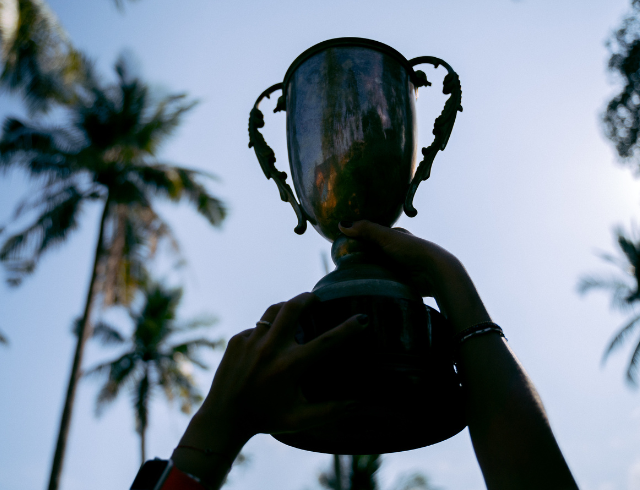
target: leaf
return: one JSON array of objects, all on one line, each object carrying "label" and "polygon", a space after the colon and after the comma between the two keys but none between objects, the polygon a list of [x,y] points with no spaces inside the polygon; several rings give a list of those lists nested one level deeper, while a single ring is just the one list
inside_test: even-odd
[{"label": "leaf", "polygon": [[93,326],[92,336],[100,341],[103,345],[120,344],[124,343],[125,339],[119,331],[115,328],[102,321],[100,321]]},{"label": "leaf", "polygon": [[640,323],[640,314],[634,317],[621,328],[610,342],[603,356],[602,362],[604,363],[608,357],[610,353],[618,348],[625,342],[627,338]]},{"label": "leaf", "polygon": [[23,276],[32,273],[40,256],[51,248],[62,243],[66,239],[70,232],[76,229],[78,225],[78,216],[81,210],[83,196],[74,186],[70,186],[51,198],[47,203],[44,209],[33,224],[22,231],[7,238],[0,249],[0,261],[4,262],[6,268],[10,273],[9,280],[21,280]]},{"label": "leaf", "polygon": [[607,277],[586,275],[581,278],[577,286],[577,290],[579,294],[585,294],[597,289],[608,290],[611,294],[611,307],[623,311],[628,310],[631,306],[627,299],[634,291],[632,287],[626,282],[624,278],[613,276]]},{"label": "leaf", "polygon": [[626,376],[627,380],[632,387],[637,387],[637,382],[638,370],[640,363],[640,342],[638,342],[630,359],[628,365]]}]

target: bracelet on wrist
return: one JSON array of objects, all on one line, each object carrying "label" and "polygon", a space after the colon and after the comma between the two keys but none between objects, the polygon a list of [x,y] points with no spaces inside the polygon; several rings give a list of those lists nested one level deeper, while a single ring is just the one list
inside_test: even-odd
[{"label": "bracelet on wrist", "polygon": [[485,321],[472,326],[456,334],[453,340],[454,347],[457,351],[464,342],[473,337],[490,333],[495,333],[507,340],[501,327],[493,322]]}]

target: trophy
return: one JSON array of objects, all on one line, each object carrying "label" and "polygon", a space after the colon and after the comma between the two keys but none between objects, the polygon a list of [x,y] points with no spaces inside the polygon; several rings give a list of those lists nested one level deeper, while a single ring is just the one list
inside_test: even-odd
[{"label": "trophy", "polygon": [[[458,111],[462,111],[459,77],[447,63],[430,55],[409,60],[386,44],[359,38],[337,38],[320,43],[303,52],[288,69],[282,81],[261,93],[249,115],[249,139],[267,179],[274,179],[283,201],[290,203],[297,216],[296,234],[304,234],[308,221],[317,232],[332,243],[331,256],[336,267],[312,288],[319,301],[302,318],[295,337],[299,343],[308,342],[355,314],[366,313],[371,321],[363,333],[306,372],[301,383],[302,392],[309,401],[356,400],[360,402],[352,412],[326,425],[294,433],[277,434],[273,437],[290,446],[313,451],[337,454],[378,454],[412,449],[440,442],[460,432],[466,426],[462,388],[451,354],[450,333],[445,316],[424,304],[419,293],[392,269],[376,249],[361,241],[347,237],[339,231],[338,222],[366,219],[386,226],[393,226],[403,210],[410,218],[417,215],[412,201],[420,183],[429,178],[435,155],[446,147]],[[422,151],[424,158],[417,167],[417,130],[415,104],[418,88],[431,85],[423,71],[415,71],[413,66],[424,63],[447,69],[443,92],[450,95],[433,127],[434,142]],[[283,90],[273,112],[286,111],[287,141],[291,175],[298,200],[286,180],[288,175],[275,167],[276,157],[259,130],[265,123],[259,104],[277,90]]]}]

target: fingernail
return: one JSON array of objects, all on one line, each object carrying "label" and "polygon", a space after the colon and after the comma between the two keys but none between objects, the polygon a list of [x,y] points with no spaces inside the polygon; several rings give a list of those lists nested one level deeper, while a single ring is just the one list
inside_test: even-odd
[{"label": "fingernail", "polygon": [[369,319],[368,315],[364,314],[360,314],[359,316],[358,314],[357,320],[360,325],[364,326],[368,325],[369,321]]},{"label": "fingernail", "polygon": [[344,221],[340,221],[339,225],[343,228],[351,228],[353,225],[353,221],[350,221],[346,220]]}]

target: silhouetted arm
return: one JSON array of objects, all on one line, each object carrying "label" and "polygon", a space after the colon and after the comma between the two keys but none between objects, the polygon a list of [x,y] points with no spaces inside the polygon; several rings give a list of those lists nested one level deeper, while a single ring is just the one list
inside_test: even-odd
[{"label": "silhouetted arm", "polygon": [[[530,379],[504,339],[494,332],[470,338],[462,344],[458,354],[458,363],[466,393],[466,412],[473,446],[486,483],[489,490],[553,490],[578,489],[552,432],[540,399]],[[435,297],[441,310],[451,322],[456,333],[479,323],[491,320],[470,277],[459,260],[447,251],[432,243],[415,237],[405,230],[388,228],[365,221],[359,221],[340,228],[345,235],[366,240],[379,246],[386,255],[423,294]]]}]

